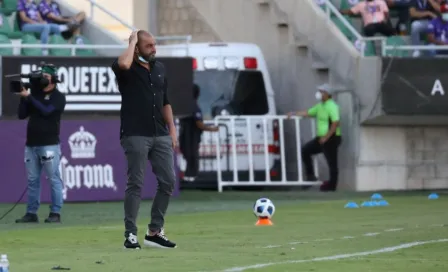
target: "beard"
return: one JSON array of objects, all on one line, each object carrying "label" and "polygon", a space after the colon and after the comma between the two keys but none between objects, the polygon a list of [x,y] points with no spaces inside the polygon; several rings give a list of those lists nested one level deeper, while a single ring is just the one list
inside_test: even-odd
[{"label": "beard", "polygon": [[153,62],[155,59],[155,53],[150,53],[148,54],[138,54],[138,56],[139,56],[143,59],[148,62]]}]

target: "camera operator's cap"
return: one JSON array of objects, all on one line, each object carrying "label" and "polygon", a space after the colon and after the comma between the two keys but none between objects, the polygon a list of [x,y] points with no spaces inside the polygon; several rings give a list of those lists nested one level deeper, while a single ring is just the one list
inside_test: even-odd
[{"label": "camera operator's cap", "polygon": [[330,95],[331,95],[333,91],[331,87],[328,83],[326,83],[321,85],[320,85],[316,88],[320,91],[323,91],[329,94]]},{"label": "camera operator's cap", "polygon": [[41,73],[46,73],[52,75],[57,75],[57,67],[53,65],[49,64],[45,64],[47,65],[43,65],[41,71],[43,72]]}]

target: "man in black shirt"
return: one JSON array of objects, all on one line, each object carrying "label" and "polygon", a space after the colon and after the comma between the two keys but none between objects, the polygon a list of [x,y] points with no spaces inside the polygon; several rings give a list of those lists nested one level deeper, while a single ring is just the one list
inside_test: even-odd
[{"label": "man in black shirt", "polygon": [[181,119],[180,122],[181,130],[180,128],[179,146],[182,153],[184,157],[187,162],[187,166],[183,180],[189,182],[193,182],[197,177],[199,170],[199,160],[200,156],[199,151],[202,133],[205,131],[215,132],[219,131],[219,127],[213,126],[208,126],[204,124],[202,111],[198,104],[198,100],[200,93],[200,89],[198,85],[194,83],[193,90],[193,97],[196,101],[196,108],[194,113],[190,116]]},{"label": "man in black shirt", "polygon": [[55,67],[51,65],[42,66],[43,79],[41,88],[33,90],[31,94],[23,88],[19,94],[21,97],[18,112],[18,117],[22,120],[29,117],[27,128],[27,132],[25,152],[25,163],[27,172],[28,184],[28,201],[26,214],[21,218],[16,220],[16,223],[37,223],[38,219],[37,212],[40,205],[40,177],[43,169],[50,182],[51,186],[51,198],[52,202],[49,216],[45,221],[47,223],[60,223],[60,213],[63,203],[63,184],[59,168],[61,154],[59,134],[60,136],[60,120],[65,108],[66,102],[65,96],[57,90],[56,84],[58,81]]},{"label": "man in black shirt", "polygon": [[155,60],[156,49],[154,36],[145,31],[134,31],[129,38],[129,46],[119,58],[111,65],[115,74],[122,100],[120,116],[121,120],[120,137],[127,161],[127,187],[125,193],[124,207],[125,211],[125,248],[134,249],[141,249],[137,239],[137,230],[136,221],[141,200],[141,191],[148,159],[151,163],[152,169],[157,178],[158,185],[151,212],[151,220],[144,239],[144,244],[148,246],[166,248],[175,248],[176,244],[168,240],[164,232],[164,217],[168,207],[170,197],[174,189],[176,179],[174,167],[174,150],[177,141],[176,130],[171,107],[167,97],[167,80],[164,65]]}]

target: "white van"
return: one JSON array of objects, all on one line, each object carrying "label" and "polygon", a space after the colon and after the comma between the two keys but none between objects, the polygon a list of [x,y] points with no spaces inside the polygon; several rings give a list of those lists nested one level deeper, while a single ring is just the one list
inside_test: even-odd
[{"label": "white van", "polygon": [[[202,110],[205,123],[213,123],[213,118],[218,115],[237,115],[241,116],[248,115],[276,115],[276,110],[274,98],[274,94],[265,60],[259,47],[255,44],[237,43],[191,43],[188,49],[188,56],[193,57],[194,81],[200,88],[199,106]],[[217,177],[216,143],[213,132],[204,132],[200,146],[200,173],[195,183],[216,181]],[[264,138],[262,120],[255,119],[251,124],[251,131],[254,155],[253,159],[255,175],[255,180],[265,180]],[[237,162],[240,180],[249,180],[249,164],[247,132],[248,128],[245,121],[235,121],[235,131],[237,147]],[[230,149],[232,130],[229,123],[221,122],[219,134],[221,159],[220,160],[224,180],[232,180],[232,172],[233,166],[232,153]],[[269,150],[269,170],[271,174],[271,179],[275,180],[280,175],[278,122],[270,121],[267,126]],[[181,50],[179,45],[159,46],[157,55],[164,57],[185,55],[185,49]],[[181,171],[185,171],[186,163],[182,156],[179,152],[178,160]]]}]

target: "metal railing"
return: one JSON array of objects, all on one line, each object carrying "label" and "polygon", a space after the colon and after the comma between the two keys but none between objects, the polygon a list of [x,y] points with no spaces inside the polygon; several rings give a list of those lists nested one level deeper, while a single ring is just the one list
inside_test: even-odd
[{"label": "metal railing", "polygon": [[[22,44],[19,43],[15,44],[0,44],[0,48],[9,48],[13,50],[30,49],[67,49],[71,50],[71,55],[76,57],[76,50],[85,49],[89,50],[102,49],[102,50],[107,49],[111,50],[116,49],[125,49],[129,46],[126,44],[121,44],[117,45],[109,44],[44,44]],[[189,47],[192,37],[191,35],[186,35],[184,36],[165,36],[155,37],[156,41],[182,41],[184,42],[179,44],[173,45],[159,45],[158,47],[161,51],[166,50],[180,49],[185,50],[185,56],[189,56]]]},{"label": "metal railing", "polygon": [[[349,23],[339,11],[331,2],[330,0],[323,0],[324,10],[328,21],[331,21],[331,15],[334,14],[351,33],[360,43],[365,43],[365,38]],[[360,52],[364,57],[364,52],[360,50]]]},{"label": "metal railing", "polygon": [[90,2],[90,17],[93,21],[94,17],[94,12],[95,8],[97,8],[105,13],[117,21],[124,26],[131,30],[135,30],[136,28],[133,26],[127,23],[116,15],[98,3],[94,0],[85,0],[89,2]]},{"label": "metal railing", "polygon": [[[387,56],[389,51],[416,51],[414,50],[423,51],[448,50],[448,45],[391,45],[387,43],[387,37],[363,37],[344,17],[339,11],[332,3],[331,0],[322,0],[321,5],[323,5],[327,20],[331,20],[331,15],[334,14],[351,33],[357,40],[356,42],[362,45],[366,45],[368,42],[372,42],[379,41],[381,45],[381,56]],[[360,50],[357,48],[362,56],[366,56],[364,50]]]},{"label": "metal railing", "polygon": [[[220,133],[214,134],[216,149],[216,159],[218,186],[218,191],[222,192],[224,187],[229,186],[308,186],[322,185],[322,181],[307,181],[303,179],[303,172],[301,152],[301,133],[300,122],[304,119],[301,117],[291,117],[280,115],[250,116],[218,116],[213,119],[216,126],[224,124],[229,125],[230,135],[230,154],[222,156],[221,152]],[[271,179],[271,169],[269,148],[270,142],[268,138],[268,130],[269,124],[274,121],[278,121],[279,129],[279,138],[280,180],[275,180]],[[294,152],[298,156],[296,161],[297,173],[297,178],[290,179],[287,177],[286,158],[286,150],[292,151],[286,146],[285,131],[285,126],[284,122],[288,120],[294,123],[294,130],[296,149]],[[244,131],[238,131],[244,135],[244,145],[247,145],[247,156],[242,157],[237,154],[238,144],[236,133],[236,122],[244,122]],[[231,160],[231,168],[232,174],[229,180],[224,180],[221,162],[224,157]],[[256,156],[253,148],[255,140],[261,133],[263,135],[262,144],[262,155]],[[262,128],[257,137],[252,137],[254,124],[259,124]],[[239,171],[249,171],[248,179],[239,177]],[[255,169],[256,160],[259,162],[264,161],[264,169]],[[258,180],[254,172],[260,170],[264,173],[264,177]],[[318,175],[317,159],[313,159],[313,164],[315,171],[315,175]],[[243,162],[247,163],[248,169],[243,170],[241,166]],[[311,122],[311,127],[314,133],[314,122]]]},{"label": "metal railing", "polygon": [[339,11],[331,2],[331,0],[324,0],[325,10],[326,16],[327,14],[327,19],[331,19],[331,14],[333,13],[344,25],[351,33],[354,36],[359,40],[363,40],[365,38],[347,21]]}]

